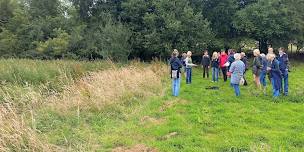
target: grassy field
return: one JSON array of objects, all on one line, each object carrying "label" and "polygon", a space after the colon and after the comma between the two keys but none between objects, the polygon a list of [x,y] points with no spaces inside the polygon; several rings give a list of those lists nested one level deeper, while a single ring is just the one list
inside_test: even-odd
[{"label": "grassy field", "polygon": [[[0,149],[18,150],[41,151],[122,151],[126,150],[135,151],[218,151],[229,152],[242,151],[304,151],[304,94],[303,87],[304,64],[297,64],[290,74],[290,96],[277,99],[272,99],[270,85],[268,89],[268,96],[261,95],[251,82],[249,86],[240,88],[242,95],[238,98],[234,96],[232,88],[221,80],[217,83],[212,83],[210,79],[203,79],[200,69],[194,70],[193,84],[186,85],[183,78],[180,98],[171,97],[170,84],[166,74],[166,67],[159,63],[146,64],[132,63],[124,68],[109,64],[107,69],[89,74],[83,74],[84,78],[79,79],[64,89],[59,96],[50,96],[42,99],[42,104],[23,113],[12,118],[16,121],[24,119],[26,127],[24,131],[30,130],[34,133],[30,135],[17,130],[15,134],[26,138],[16,138],[22,142],[10,141],[8,137],[4,140],[6,144],[0,145]],[[11,134],[11,132],[3,132],[3,126],[0,125],[1,138]],[[221,90],[205,90],[209,86],[219,86]],[[12,122],[7,118],[1,117],[0,122]],[[252,80],[250,71],[247,79]],[[22,122],[19,126],[24,126]]]}]

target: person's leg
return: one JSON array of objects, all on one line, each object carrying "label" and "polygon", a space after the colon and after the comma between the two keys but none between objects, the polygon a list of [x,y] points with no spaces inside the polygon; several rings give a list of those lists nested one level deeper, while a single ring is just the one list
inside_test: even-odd
[{"label": "person's leg", "polygon": [[266,94],[266,72],[261,72],[260,78],[260,82],[263,88],[263,93]]},{"label": "person's leg", "polygon": [[179,96],[180,84],[181,79],[179,78],[177,79],[175,79],[175,85],[176,83],[175,88],[175,96]]},{"label": "person's leg", "polygon": [[219,74],[219,69],[217,68],[215,68],[215,81],[218,82]]},{"label": "person's leg", "polygon": [[175,79],[172,79],[172,94],[174,97],[175,93]]},{"label": "person's leg", "polygon": [[236,96],[240,96],[240,90],[239,85],[235,84],[232,84],[233,88],[234,88],[235,94]]},{"label": "person's leg", "polygon": [[272,87],[273,89],[272,88],[273,92],[273,97],[278,97],[280,93],[280,90],[275,88],[275,81],[272,77],[271,80]]},{"label": "person's leg", "polygon": [[288,94],[288,73],[287,69],[284,73],[284,95],[287,96]]},{"label": "person's leg", "polygon": [[215,69],[216,68],[212,67],[212,81],[215,81]]},{"label": "person's leg", "polygon": [[186,79],[186,83],[189,84],[190,74],[190,69],[188,68],[186,68],[186,75],[187,75]]},{"label": "person's leg", "polygon": [[280,90],[276,89],[274,91],[274,97],[276,97],[280,96]]},{"label": "person's leg", "polygon": [[223,76],[225,83],[227,80],[227,68],[225,67],[223,68],[222,69]]},{"label": "person's leg", "polygon": [[190,70],[189,82],[191,85],[192,81],[192,68],[188,69]]},{"label": "person's leg", "polygon": [[209,70],[208,66],[206,66],[207,78],[209,78]]},{"label": "person's leg", "polygon": [[206,67],[204,65],[203,67],[203,78],[205,78],[206,71]]},{"label": "person's leg", "polygon": [[236,92],[237,90],[236,95],[239,96],[240,96],[240,88],[238,84],[234,85],[236,86]]}]

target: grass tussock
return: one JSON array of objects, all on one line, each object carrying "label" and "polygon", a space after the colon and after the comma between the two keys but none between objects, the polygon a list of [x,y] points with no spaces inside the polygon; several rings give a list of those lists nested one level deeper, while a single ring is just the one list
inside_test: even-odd
[{"label": "grass tussock", "polygon": [[34,130],[27,126],[23,119],[24,118],[13,111],[16,111],[8,106],[5,107],[0,105],[0,151],[62,151],[56,146],[44,143],[40,138],[38,138],[37,134]]},{"label": "grass tussock", "polygon": [[119,68],[115,64],[111,64],[111,68],[100,72],[95,72],[89,73],[87,77],[82,78],[79,82],[74,85],[65,89],[62,96],[51,99],[52,103],[52,107],[61,111],[66,111],[70,109],[78,108],[80,110],[91,109],[95,109],[100,110],[106,105],[121,102],[131,98],[142,98],[161,93],[162,87],[162,75],[165,73],[166,67],[161,63],[156,62],[151,65],[146,65],[135,62],[130,65],[126,67]]}]

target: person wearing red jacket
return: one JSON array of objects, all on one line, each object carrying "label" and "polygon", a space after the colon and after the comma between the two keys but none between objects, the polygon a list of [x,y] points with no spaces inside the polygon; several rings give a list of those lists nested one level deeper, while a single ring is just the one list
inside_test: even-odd
[{"label": "person wearing red jacket", "polygon": [[223,51],[222,49],[221,54],[219,58],[220,63],[220,67],[222,71],[223,75],[223,78],[226,83],[227,79],[227,66],[224,64],[226,64],[228,60],[228,56],[224,50]]}]

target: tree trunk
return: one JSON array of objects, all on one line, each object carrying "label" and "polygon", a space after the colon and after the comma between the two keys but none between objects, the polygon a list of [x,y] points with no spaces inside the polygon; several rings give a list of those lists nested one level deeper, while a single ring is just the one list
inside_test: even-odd
[{"label": "tree trunk", "polygon": [[259,42],[259,48],[261,52],[267,54],[268,50],[268,46],[267,41],[266,39],[260,39]]}]

